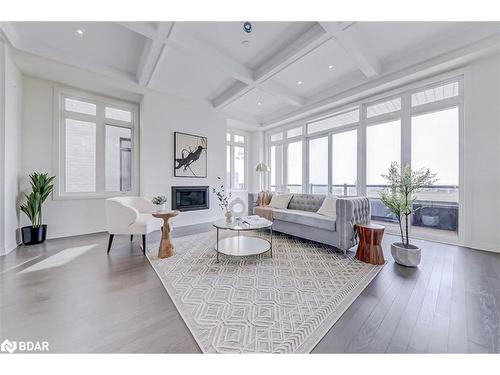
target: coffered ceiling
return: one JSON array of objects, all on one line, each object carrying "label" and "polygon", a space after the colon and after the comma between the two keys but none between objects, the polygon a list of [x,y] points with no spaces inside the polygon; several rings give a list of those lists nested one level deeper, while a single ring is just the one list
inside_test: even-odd
[{"label": "coffered ceiling", "polygon": [[379,81],[400,71],[439,59],[453,58],[487,49],[498,49],[500,37],[500,23],[444,22],[252,22],[252,33],[246,33],[241,22],[4,22],[0,26],[3,35],[16,49],[122,81],[139,90],[150,89],[192,100],[204,102],[222,112],[230,118],[259,127],[272,125],[302,113],[321,109],[339,95],[355,87]]}]

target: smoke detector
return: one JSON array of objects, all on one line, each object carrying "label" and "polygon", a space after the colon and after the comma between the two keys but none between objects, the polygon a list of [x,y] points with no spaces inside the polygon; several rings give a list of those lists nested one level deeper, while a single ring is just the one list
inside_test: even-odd
[{"label": "smoke detector", "polygon": [[250,22],[246,21],[247,22],[244,22],[243,26],[243,30],[247,33],[251,33],[252,31],[252,24]]}]

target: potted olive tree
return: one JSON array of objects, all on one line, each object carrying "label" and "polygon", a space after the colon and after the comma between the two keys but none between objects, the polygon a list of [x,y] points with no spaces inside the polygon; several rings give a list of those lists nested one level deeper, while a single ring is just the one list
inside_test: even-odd
[{"label": "potted olive tree", "polygon": [[398,221],[400,232],[401,242],[396,242],[391,244],[391,253],[396,263],[410,267],[418,266],[421,259],[421,250],[417,245],[410,244],[409,237],[409,219],[410,215],[416,212],[419,208],[414,208],[413,204],[417,198],[416,193],[420,191],[425,187],[431,185],[436,182],[436,174],[431,172],[428,168],[423,168],[417,171],[412,171],[408,165],[401,169],[398,163],[392,162],[386,175],[381,176],[386,179],[389,186],[387,190],[380,192],[380,199],[395,217]]},{"label": "potted olive tree", "polygon": [[53,190],[53,182],[55,176],[49,177],[47,173],[35,173],[29,175],[32,192],[31,190],[30,194],[25,194],[26,202],[21,204],[20,208],[28,217],[32,224],[31,226],[21,227],[22,241],[24,245],[30,245],[42,243],[46,240],[47,225],[43,224],[42,217],[42,206],[45,200],[46,200]]}]

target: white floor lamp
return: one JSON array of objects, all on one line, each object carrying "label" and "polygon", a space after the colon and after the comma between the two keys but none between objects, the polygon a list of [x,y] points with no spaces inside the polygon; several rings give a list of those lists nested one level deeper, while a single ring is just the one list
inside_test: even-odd
[{"label": "white floor lamp", "polygon": [[258,163],[255,169],[259,174],[259,185],[260,191],[263,191],[264,190],[263,181],[263,174],[271,170],[270,169],[264,162],[263,162],[259,162],[261,163]]}]

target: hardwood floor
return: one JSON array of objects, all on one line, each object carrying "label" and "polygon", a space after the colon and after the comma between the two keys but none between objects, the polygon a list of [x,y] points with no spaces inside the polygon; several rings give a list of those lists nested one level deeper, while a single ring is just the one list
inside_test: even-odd
[{"label": "hardwood floor", "polygon": [[[52,352],[155,352],[184,353],[201,352],[148,261],[142,254],[139,235],[131,244],[129,236],[116,236],[110,254],[106,255],[107,235],[102,233],[47,241],[44,245],[22,247],[0,259],[0,339],[23,340],[48,340]],[[423,249],[422,265],[417,269],[406,268],[393,263],[388,246],[395,238],[386,234],[383,244],[387,264],[314,349],[313,353],[397,353],[410,352],[427,353],[500,352],[500,254],[491,253],[430,242],[420,242]],[[159,233],[154,233],[148,241],[159,240]],[[188,234],[174,231],[172,236]]]}]

